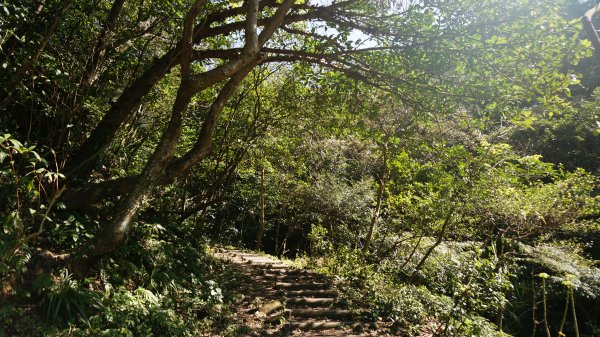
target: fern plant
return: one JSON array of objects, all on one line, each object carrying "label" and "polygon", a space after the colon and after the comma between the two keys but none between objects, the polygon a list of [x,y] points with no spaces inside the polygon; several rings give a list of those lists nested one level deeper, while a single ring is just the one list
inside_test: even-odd
[{"label": "fern plant", "polygon": [[90,309],[97,308],[98,310],[101,306],[97,293],[88,290],[80,285],[79,283],[67,269],[62,269],[60,273],[47,288],[47,292],[45,316],[47,321],[53,324],[62,321],[70,321],[77,320],[89,325]]}]

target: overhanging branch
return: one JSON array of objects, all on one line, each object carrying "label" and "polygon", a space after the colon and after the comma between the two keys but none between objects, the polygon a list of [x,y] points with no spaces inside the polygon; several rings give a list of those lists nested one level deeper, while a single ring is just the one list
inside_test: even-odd
[{"label": "overhanging branch", "polygon": [[586,12],[582,18],[582,24],[585,31],[594,48],[594,52],[596,57],[600,57],[600,38],[592,22],[593,18],[600,12],[600,6],[597,5],[592,8]]}]

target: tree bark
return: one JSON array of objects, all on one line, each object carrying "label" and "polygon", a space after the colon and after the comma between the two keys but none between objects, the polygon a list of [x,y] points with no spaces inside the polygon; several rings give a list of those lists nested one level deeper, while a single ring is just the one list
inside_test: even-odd
[{"label": "tree bark", "polygon": [[208,114],[203,123],[199,136],[192,149],[188,151],[185,155],[180,158],[173,160],[166,171],[166,177],[177,177],[189,171],[195,165],[207,157],[212,152],[213,136],[217,125],[218,119],[224,108],[226,103],[244,79],[254,67],[257,61],[251,63],[232,77],[221,90],[215,101],[212,104]]},{"label": "tree bark", "polygon": [[399,270],[403,270],[410,261],[420,246],[421,241],[423,237],[422,235],[418,238],[417,242],[406,259],[402,265],[399,269]]},{"label": "tree bark", "polygon": [[208,0],[197,0],[186,15],[182,43],[184,47],[184,53],[188,53],[183,58],[181,80],[168,125],[152,155],[147,162],[140,176],[130,192],[117,207],[114,218],[92,239],[79,249],[72,262],[73,271],[80,277],[86,275],[91,265],[101,257],[119,246],[123,243],[140,206],[146,196],[167,166],[174,153],[182,131],[184,117],[190,102],[195,92],[191,89],[190,70],[191,38],[193,34],[193,22],[199,13],[200,7]]},{"label": "tree bark", "polygon": [[387,166],[387,142],[382,144],[383,158],[382,169],[380,175],[380,179],[376,204],[376,208],[375,209],[372,216],[369,228],[362,251],[363,253],[367,253],[369,249],[372,239],[374,233],[376,229],[377,221],[378,221],[382,203],[385,191]]},{"label": "tree bark", "polygon": [[179,90],[175,101],[172,115],[169,124],[153,154],[148,161],[144,169],[129,193],[117,207],[113,220],[109,223],[91,240],[85,244],[78,251],[72,264],[74,272],[79,276],[84,276],[92,265],[101,257],[121,245],[124,241],[134,218],[144,198],[154,185],[157,179],[168,163],[175,150],[181,132],[183,117],[192,95],[187,85],[183,85]]},{"label": "tree bark", "polygon": [[[255,63],[253,62],[233,76],[225,85],[212,105],[204,122],[198,138],[193,148],[180,158],[172,160],[166,168],[165,173],[156,183],[160,185],[172,183],[176,178],[181,176],[188,172],[194,166],[206,158],[210,153],[212,149],[213,136],[217,125],[218,119],[225,106],[228,99],[232,96],[236,89],[253,68]],[[63,201],[66,207],[70,209],[78,209],[108,198],[125,194],[132,189],[139,179],[140,175],[136,175],[112,180],[90,185],[85,187],[66,190],[63,196]]]},{"label": "tree bark", "polygon": [[[75,273],[80,276],[85,275],[93,263],[99,258],[122,244],[133,220],[144,198],[155,184],[160,180],[161,174],[167,167],[175,151],[177,143],[181,135],[184,116],[190,101],[194,94],[227,77],[234,77],[239,71],[241,78],[236,80],[238,85],[248,72],[255,66],[259,59],[258,51],[261,46],[245,46],[240,57],[199,76],[191,76],[190,67],[193,35],[193,21],[198,14],[200,5],[208,0],[197,0],[186,16],[182,41],[182,53],[181,62],[182,78],[172,111],[168,126],[155,150],[129,193],[116,209],[114,219],[77,252],[72,262],[72,266]],[[259,42],[267,30],[271,35],[275,28],[271,29],[272,24],[278,26],[295,0],[286,0],[276,11],[270,24],[263,30],[258,38]],[[221,111],[226,101],[219,102],[217,111]]]},{"label": "tree bark", "polygon": [[[99,123],[75,153],[63,171],[67,179],[75,175],[85,179],[93,163],[99,154],[103,152],[112,142],[122,124],[128,119],[135,107],[139,104],[141,100],[174,65],[180,63],[181,49],[180,43],[159,59],[128,87],[124,90],[115,103],[107,112]],[[251,61],[258,50],[253,47],[254,55],[247,54],[240,60],[239,55],[236,60],[206,73],[195,76],[192,90],[197,92],[232,76],[241,68]],[[206,22],[197,27],[193,39],[194,43],[200,42],[203,38],[223,34],[236,30],[235,24],[231,24],[220,27],[210,27],[210,23],[224,20],[229,17],[241,14],[238,8],[208,15]],[[293,0],[287,0],[279,6],[270,21],[261,21],[266,26],[258,37],[259,49],[268,40],[275,30],[283,21],[287,12],[293,4]],[[273,5],[273,1],[266,1],[259,6],[259,8]],[[80,172],[84,166],[89,168]]]},{"label": "tree bark", "polygon": [[[179,48],[174,48],[159,59],[141,76],[136,79],[130,86],[126,88],[88,137],[82,144],[71,159],[67,164],[64,170],[66,178],[70,178],[85,166],[90,165],[95,158],[111,144],[118,130],[134,110],[141,100],[168,71],[172,68],[180,54]],[[81,178],[85,178],[85,172],[81,174]]]},{"label": "tree bark", "polygon": [[112,6],[107,19],[100,31],[98,39],[91,58],[87,65],[81,80],[82,85],[81,96],[76,105],[76,109],[79,109],[79,106],[87,94],[89,89],[96,78],[99,70],[102,66],[108,49],[108,43],[120,13],[126,0],[115,0]]},{"label": "tree bark", "polygon": [[264,233],[265,227],[265,200],[264,191],[265,193],[264,184],[264,180],[265,170],[264,163],[261,170],[260,185],[260,194],[259,198],[260,216],[259,230],[258,231],[256,241],[256,250],[259,251],[261,250],[262,238]]},{"label": "tree bark", "polygon": [[600,38],[592,22],[592,17],[587,15],[582,17],[582,23],[584,30],[588,37],[594,48],[594,54],[597,58],[600,57]]},{"label": "tree bark", "polygon": [[[245,45],[240,55],[223,65],[204,73],[192,76],[189,84],[191,92],[198,92],[226,79],[231,77],[231,81],[227,83],[216,100],[213,109],[202,128],[200,137],[194,148],[181,159],[173,162],[173,166],[169,167],[166,181],[172,181],[173,177],[186,171],[209,154],[212,145],[211,141],[217,117],[222,110],[225,103],[245,76],[260,61],[259,51],[272,35],[277,27],[284,21],[285,15],[293,4],[295,0],[287,0],[277,8],[277,10],[258,37],[251,39],[252,45]],[[64,171],[67,177],[71,176],[92,160],[110,144],[115,136],[117,131],[141,99],[172,66],[179,56],[178,48],[174,48],[153,65],[150,69],[122,94],[116,104],[109,111],[82,146]],[[113,192],[121,190],[118,184],[106,184]],[[65,198],[75,202],[73,193],[67,191]],[[97,191],[90,195],[98,196],[107,194]],[[258,26],[248,24],[246,29],[255,28]],[[191,47],[189,53],[188,59],[191,59]],[[259,46],[253,45],[257,39]],[[249,35],[256,35],[256,31]]]}]

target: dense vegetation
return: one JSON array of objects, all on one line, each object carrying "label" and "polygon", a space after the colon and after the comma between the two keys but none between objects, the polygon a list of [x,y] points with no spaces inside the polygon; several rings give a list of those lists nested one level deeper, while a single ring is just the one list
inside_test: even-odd
[{"label": "dense vegetation", "polygon": [[293,259],[338,279],[349,307],[370,307],[368,320],[391,320],[396,333],[413,337],[426,330],[440,336],[600,336],[600,117],[599,60],[582,29],[580,16],[595,3],[574,1],[427,0],[403,1],[348,0],[336,1],[282,0],[214,1],[1,0],[0,9],[0,336],[25,335],[193,336],[211,332],[216,335],[249,335],[232,314],[239,277],[210,254],[214,245],[242,246]]}]

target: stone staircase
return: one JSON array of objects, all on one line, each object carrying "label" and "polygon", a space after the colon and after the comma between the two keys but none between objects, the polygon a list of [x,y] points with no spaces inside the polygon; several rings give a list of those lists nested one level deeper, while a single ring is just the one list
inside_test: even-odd
[{"label": "stone staircase", "polygon": [[366,325],[357,321],[351,311],[339,308],[336,301],[337,293],[331,281],[322,275],[308,270],[297,269],[286,263],[270,257],[233,249],[218,249],[216,256],[237,265],[253,284],[259,295],[264,299],[262,303],[249,311],[255,311],[255,315],[261,317],[263,323],[276,322],[281,323],[274,336],[374,336],[381,336],[386,334],[375,334],[375,331],[366,331]]}]

